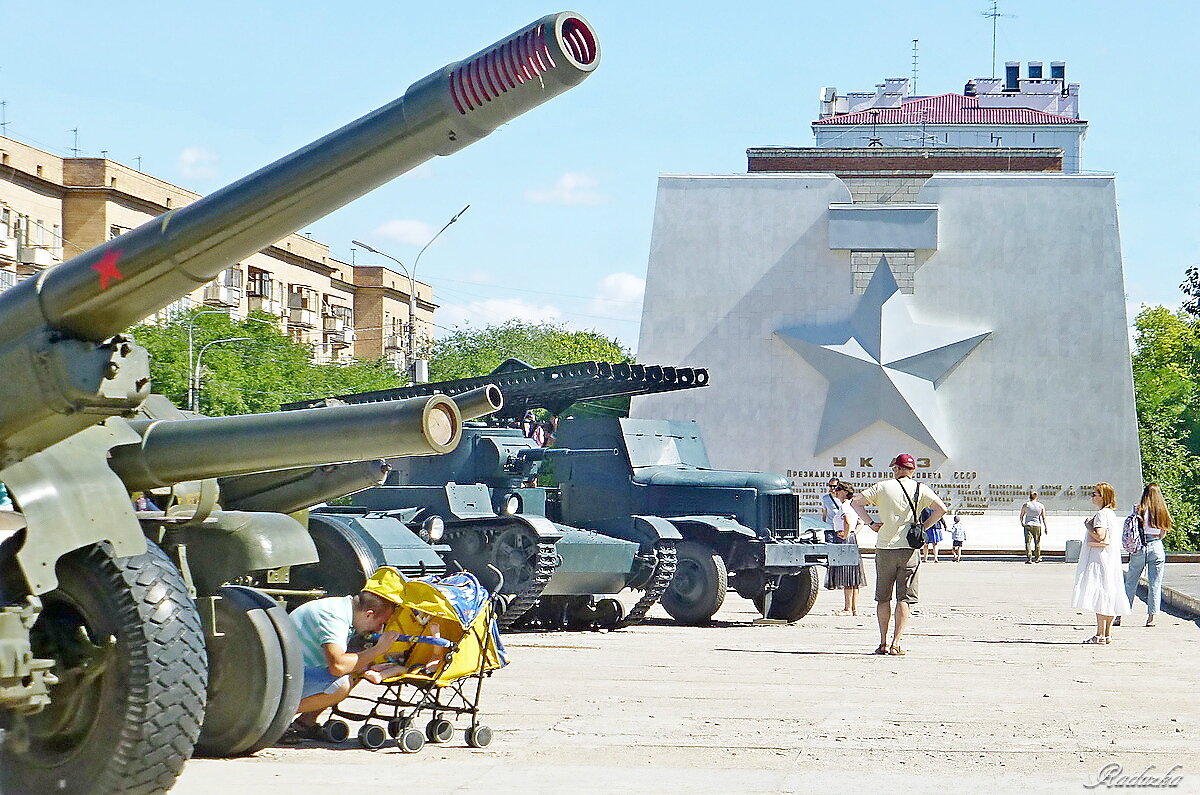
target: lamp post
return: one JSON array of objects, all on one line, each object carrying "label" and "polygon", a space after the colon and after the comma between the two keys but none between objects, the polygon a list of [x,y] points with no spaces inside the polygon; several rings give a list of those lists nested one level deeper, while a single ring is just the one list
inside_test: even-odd
[{"label": "lamp post", "polygon": [[351,240],[353,244],[395,262],[409,279],[410,285],[408,308],[408,330],[406,348],[406,357],[409,363],[410,376],[413,383],[418,383],[423,380],[420,375],[416,357],[415,323],[416,301],[416,274],[419,261],[425,251],[447,228],[458,220],[470,208],[469,204],[449,219],[443,227],[431,237],[418,253],[410,269],[395,257],[359,240]]},{"label": "lamp post", "polygon": [[[193,355],[194,347],[194,329],[196,317],[207,314],[222,314],[229,316],[230,312],[226,310],[203,310],[193,314],[187,322],[188,332],[188,368],[187,372],[189,380],[188,393],[188,405],[194,412],[197,401],[193,388],[195,382],[192,375],[195,368]],[[244,319],[276,326],[275,324],[263,319],[248,316]]]},{"label": "lamp post", "polygon": [[243,341],[251,341],[251,338],[239,337],[233,338],[223,338],[212,341],[201,347],[196,357],[195,366],[192,375],[190,392],[191,396],[190,409],[194,412],[198,410],[198,403],[200,388],[200,371],[202,362],[202,358],[206,350],[214,345],[223,343]]}]

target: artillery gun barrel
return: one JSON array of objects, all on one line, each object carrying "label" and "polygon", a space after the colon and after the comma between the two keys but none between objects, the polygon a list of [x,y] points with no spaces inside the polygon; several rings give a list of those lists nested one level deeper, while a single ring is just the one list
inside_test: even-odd
[{"label": "artillery gun barrel", "polygon": [[503,407],[503,396],[500,389],[496,385],[489,384],[482,387],[462,393],[454,397],[464,421],[475,419],[495,412]]},{"label": "artillery gun barrel", "polygon": [[389,468],[383,459],[342,464],[260,473],[219,478],[220,502],[227,509],[247,511],[264,511],[280,513],[293,513],[383,483]]},{"label": "artillery gun barrel", "polygon": [[516,456],[523,461],[541,461],[559,458],[597,456],[615,456],[619,452],[614,448],[588,449],[558,448],[527,448],[519,451]]},{"label": "artillery gun barrel", "polygon": [[394,402],[336,406],[290,412],[172,420],[130,420],[129,425],[142,436],[140,443],[114,446],[109,464],[130,490],[141,490],[201,479],[388,457],[440,454],[455,448],[461,436],[461,416],[454,401],[442,395]]},{"label": "artillery gun barrel", "polygon": [[411,85],[402,97],[240,180],[185,207],[174,210],[0,294],[0,317],[4,317],[4,337],[15,338],[45,326],[96,342],[109,338],[210,280],[227,267],[437,155],[449,155],[585,79],[598,66],[600,51],[593,28],[573,12],[545,16],[477,54],[446,66]]}]

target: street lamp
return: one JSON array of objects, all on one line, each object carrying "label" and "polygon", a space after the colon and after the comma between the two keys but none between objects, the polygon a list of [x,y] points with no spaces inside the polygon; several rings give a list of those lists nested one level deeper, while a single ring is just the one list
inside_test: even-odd
[{"label": "street lamp", "polygon": [[351,240],[353,244],[392,261],[399,265],[405,275],[409,278],[410,284],[408,313],[409,317],[407,346],[407,358],[410,363],[410,372],[413,383],[422,382],[415,357],[416,353],[415,332],[416,291],[416,274],[420,259],[425,251],[447,228],[458,220],[470,208],[469,204],[449,219],[443,227],[431,237],[418,253],[410,270],[399,259],[359,240]]},{"label": "street lamp", "polygon": [[196,357],[195,368],[192,374],[192,378],[190,392],[191,396],[190,409],[194,412],[198,411],[198,403],[200,388],[200,373],[202,358],[206,350],[214,345],[231,342],[246,341],[251,341],[251,338],[239,337],[233,338],[223,338],[212,341],[201,347]]},{"label": "street lamp", "polygon": [[[188,366],[187,373],[189,378],[188,399],[188,405],[194,411],[197,400],[193,390],[194,381],[191,375],[196,368],[193,357],[194,345],[194,329],[196,317],[207,314],[222,314],[229,316],[230,312],[226,310],[202,310],[193,314],[187,322],[188,332]],[[245,319],[273,326],[277,325],[264,319],[247,316]]]}]

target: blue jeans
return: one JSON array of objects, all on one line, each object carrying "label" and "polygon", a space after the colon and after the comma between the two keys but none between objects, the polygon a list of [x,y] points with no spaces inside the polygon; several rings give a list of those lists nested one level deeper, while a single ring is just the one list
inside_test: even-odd
[{"label": "blue jeans", "polygon": [[1143,569],[1145,569],[1148,583],[1147,603],[1149,616],[1159,612],[1161,601],[1161,591],[1165,552],[1162,540],[1155,540],[1148,543],[1142,551],[1131,555],[1125,578],[1126,592],[1132,605]]}]

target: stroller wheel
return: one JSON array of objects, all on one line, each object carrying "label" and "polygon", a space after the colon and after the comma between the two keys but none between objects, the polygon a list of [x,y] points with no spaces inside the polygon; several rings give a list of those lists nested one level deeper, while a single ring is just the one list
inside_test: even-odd
[{"label": "stroller wheel", "polygon": [[427,740],[432,743],[439,743],[448,741],[453,737],[454,727],[452,723],[446,720],[435,718],[428,723],[426,727],[425,734]]},{"label": "stroller wheel", "polygon": [[321,734],[326,741],[331,743],[338,744],[346,741],[350,734],[350,729],[348,724],[341,720],[334,719],[326,722],[321,728]]},{"label": "stroller wheel", "polygon": [[482,748],[488,746],[492,740],[492,730],[488,727],[484,725],[477,725],[468,729],[466,733],[466,740],[468,745],[475,748]]},{"label": "stroller wheel", "polygon": [[386,733],[383,727],[373,724],[364,724],[361,728],[358,734],[359,741],[363,748],[373,751],[377,750],[383,746],[387,739]]},{"label": "stroller wheel", "polygon": [[401,750],[406,753],[415,753],[421,750],[425,743],[424,735],[416,728],[409,727],[404,729],[397,739],[398,744]]},{"label": "stroller wheel", "polygon": [[407,717],[402,718],[395,718],[388,721],[387,726],[387,732],[390,737],[395,738],[399,737],[404,730],[412,725],[412,719]]}]

